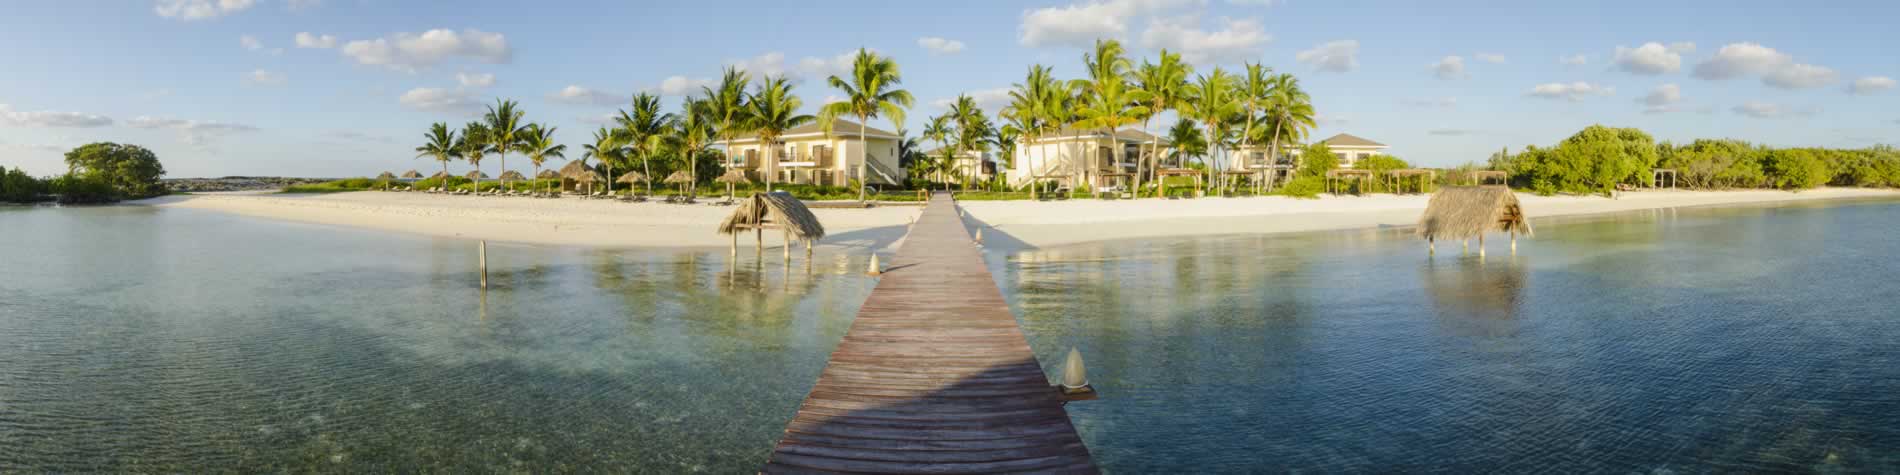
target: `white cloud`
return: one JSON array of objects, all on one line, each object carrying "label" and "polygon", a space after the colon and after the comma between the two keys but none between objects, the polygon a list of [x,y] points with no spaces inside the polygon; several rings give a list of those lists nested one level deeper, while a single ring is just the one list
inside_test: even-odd
[{"label": "white cloud", "polygon": [[1338,40],[1325,43],[1308,50],[1301,51],[1296,54],[1296,61],[1310,65],[1320,71],[1337,72],[1346,72],[1356,69],[1359,44],[1356,40]]},{"label": "white cloud", "polygon": [[801,82],[807,79],[818,79],[833,75],[844,75],[848,73],[856,53],[855,49],[828,58],[816,57],[806,57],[799,60],[795,65],[787,64],[785,55],[780,52],[770,52],[748,59],[728,61],[728,65],[752,74],[755,81],[765,76],[784,76],[794,82]]},{"label": "white cloud", "polygon": [[114,121],[108,117],[99,115],[74,112],[56,111],[15,111],[9,104],[0,104],[0,124],[37,127],[82,128],[102,127],[112,125]]},{"label": "white cloud", "polygon": [[[966,91],[962,94],[970,96],[975,101],[976,105],[986,113],[992,114],[1007,106],[1010,100],[1009,93],[1011,88],[996,88],[982,90]],[[949,109],[953,105],[957,98],[953,96],[932,101],[932,105],[942,109]]]},{"label": "white cloud", "polygon": [[415,88],[404,93],[398,99],[399,104],[416,110],[434,112],[444,112],[467,115],[473,115],[480,112],[483,106],[470,91],[459,89],[425,88]]},{"label": "white cloud", "polygon": [[708,78],[701,78],[695,79],[684,76],[676,75],[667,78],[661,81],[657,88],[646,88],[648,92],[656,92],[665,96],[683,96],[690,95],[700,92],[703,87],[709,87],[715,84],[715,80]]},{"label": "white cloud", "polygon": [[548,99],[559,102],[574,104],[605,106],[617,106],[632,96],[595,90],[577,85],[570,85],[550,95]]},{"label": "white cloud", "polygon": [[297,48],[308,48],[323,49],[334,48],[337,44],[337,38],[331,35],[326,34],[322,35],[317,35],[307,32],[300,32],[294,35],[294,42]]},{"label": "white cloud", "polygon": [[1750,75],[1765,74],[1785,65],[1793,63],[1793,56],[1754,43],[1733,43],[1725,46],[1719,50],[1715,56],[1697,65],[1693,74],[1698,78],[1712,80],[1721,80]]},{"label": "white cloud", "polygon": [[206,146],[216,139],[229,135],[258,131],[256,127],[248,125],[210,121],[202,121],[140,116],[125,122],[128,127],[147,129],[168,129],[180,131],[180,141],[186,144],[196,146]]},{"label": "white cloud", "polygon": [[1723,80],[1746,76],[1760,75],[1763,83],[1769,86],[1786,89],[1799,89],[1823,86],[1838,80],[1838,73],[1829,68],[1808,64],[1796,63],[1794,56],[1754,43],[1743,42],[1726,45],[1713,57],[1697,65],[1693,74],[1698,78],[1710,80]]},{"label": "white cloud", "polygon": [[1785,89],[1800,89],[1818,87],[1835,82],[1838,78],[1838,73],[1829,68],[1805,64],[1792,64],[1777,69],[1763,76],[1763,84]]},{"label": "white cloud", "polygon": [[1682,100],[1681,88],[1674,83],[1660,85],[1638,101],[1646,105],[1645,113],[1654,114],[1679,111],[1678,103]]},{"label": "white cloud", "polygon": [[263,49],[265,45],[255,37],[251,35],[242,35],[240,38],[240,45],[245,49],[251,51],[257,51]]},{"label": "white cloud", "polygon": [[1657,42],[1647,42],[1633,49],[1621,46],[1616,47],[1612,62],[1616,70],[1643,75],[1658,75],[1680,71],[1682,61],[1680,49],[1667,46]]},{"label": "white cloud", "polygon": [[1897,84],[1895,79],[1882,76],[1871,76],[1857,79],[1850,84],[1848,89],[1851,94],[1871,94],[1894,88]]},{"label": "white cloud", "polygon": [[1454,97],[1440,97],[1436,98],[1417,98],[1400,100],[1401,104],[1411,107],[1445,109],[1451,109],[1456,107],[1458,100]]},{"label": "white cloud", "polygon": [[1507,62],[1507,58],[1503,55],[1492,53],[1485,53],[1481,52],[1474,55],[1474,58],[1480,61],[1493,64],[1502,64]]},{"label": "white cloud", "polygon": [[433,29],[420,34],[403,32],[379,39],[350,41],[342,46],[341,53],[360,64],[387,67],[401,71],[411,72],[430,67],[455,57],[462,57],[488,63],[506,63],[512,60],[512,51],[504,35],[467,28],[459,32],[446,29]]},{"label": "white cloud", "polygon": [[389,144],[393,144],[399,142],[395,138],[384,135],[378,135],[352,131],[340,130],[334,130],[324,134],[324,137],[333,141],[348,142],[371,142]]},{"label": "white cloud", "polygon": [[1751,101],[1732,108],[1736,114],[1765,119],[1801,117],[1814,115],[1819,112],[1819,108],[1809,107],[1795,108],[1772,103]]},{"label": "white cloud", "polygon": [[1571,83],[1549,83],[1536,86],[1527,94],[1531,96],[1548,99],[1563,99],[1571,101],[1580,101],[1591,96],[1605,96],[1614,95],[1614,88],[1583,82],[1575,82]]},{"label": "white cloud", "polygon": [[494,85],[496,80],[495,75],[491,73],[457,73],[456,77],[458,82],[462,87],[469,88],[485,88]]},{"label": "white cloud", "polygon": [[285,84],[287,81],[287,75],[280,73],[274,73],[262,69],[258,69],[243,75],[243,82],[248,85],[259,85],[272,86]]},{"label": "white cloud", "polygon": [[1090,47],[1097,38],[1120,38],[1127,32],[1130,19],[1136,15],[1161,11],[1175,6],[1196,3],[1192,0],[1099,0],[1059,7],[1050,7],[1024,11],[1019,29],[1019,43],[1026,46],[1059,46]]},{"label": "white cloud", "polygon": [[965,48],[964,42],[937,37],[922,37],[917,40],[918,45],[937,54],[951,54],[959,52]]},{"label": "white cloud", "polygon": [[1438,79],[1447,80],[1463,79],[1468,77],[1465,71],[1464,60],[1461,56],[1447,56],[1430,66],[1435,75]]},{"label": "white cloud", "polygon": [[1165,48],[1179,52],[1189,63],[1221,63],[1240,62],[1259,57],[1264,46],[1272,41],[1272,36],[1265,31],[1264,24],[1260,19],[1235,19],[1223,17],[1219,19],[1220,30],[1210,31],[1198,28],[1199,18],[1194,16],[1172,18],[1158,18],[1151,20],[1141,39],[1143,46],[1156,49]]},{"label": "white cloud", "polygon": [[1468,129],[1446,128],[1435,128],[1427,130],[1428,135],[1443,136],[1459,136],[1474,134],[1476,131]]},{"label": "white cloud", "polygon": [[160,17],[189,21],[213,18],[242,11],[255,5],[256,0],[157,0],[154,10]]},{"label": "white cloud", "polygon": [[1558,62],[1563,65],[1571,66],[1587,64],[1588,60],[1586,56],[1582,54],[1576,54],[1578,55],[1564,56],[1560,56]]}]

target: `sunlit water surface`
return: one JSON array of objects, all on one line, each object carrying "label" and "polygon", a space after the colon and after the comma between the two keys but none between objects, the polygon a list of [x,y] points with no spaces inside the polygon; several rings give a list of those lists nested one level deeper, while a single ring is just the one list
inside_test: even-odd
[{"label": "sunlit water surface", "polygon": [[[1069,347],[1080,347],[1103,399],[1068,406],[1098,463],[1117,472],[1370,471],[1900,471],[1900,269],[1890,264],[1900,252],[1900,207],[1888,202],[1841,205],[1665,211],[1544,223],[1514,256],[1497,240],[1484,260],[1442,244],[1435,259],[1401,230],[1110,242],[1044,249],[992,248],[987,258],[1045,366],[1055,368]],[[821,253],[812,262],[714,252],[593,250],[490,244],[490,290],[479,290],[474,243],[257,220],[189,210],[111,207],[68,209],[0,209],[0,369],[0,471],[491,471],[750,472],[762,462],[871,288],[862,250]]]}]

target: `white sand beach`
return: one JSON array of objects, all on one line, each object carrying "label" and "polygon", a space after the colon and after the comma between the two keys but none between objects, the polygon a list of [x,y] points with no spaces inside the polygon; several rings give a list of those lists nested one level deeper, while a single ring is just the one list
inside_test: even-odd
[{"label": "white sand beach", "polygon": [[[219,193],[172,196],[137,203],[170,208],[204,209],[258,217],[451,237],[537,244],[612,247],[727,247],[731,238],[716,233],[716,227],[732,207],[581,200],[445,196],[416,193],[356,192],[318,195]],[[1311,201],[1278,197],[1178,200],[964,201],[972,224],[990,227],[985,239],[1010,239],[1017,245],[1041,247],[1102,240],[1239,233],[1270,233],[1413,225],[1426,205],[1428,196],[1377,195],[1365,197],[1325,197]],[[1779,191],[1652,191],[1621,194],[1619,198],[1519,195],[1532,219],[1647,209],[1861,198],[1900,197],[1900,190],[1829,188],[1792,193]],[[922,209],[915,206],[886,206],[869,209],[814,209],[829,233],[820,246],[887,249],[899,244],[907,225]],[[774,248],[783,241],[767,232],[766,245]],[[751,237],[742,237],[740,246],[752,246]]]}]

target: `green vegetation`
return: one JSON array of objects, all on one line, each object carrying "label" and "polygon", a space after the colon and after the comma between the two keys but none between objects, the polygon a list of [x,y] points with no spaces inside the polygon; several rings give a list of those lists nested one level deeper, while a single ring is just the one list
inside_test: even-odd
[{"label": "green vegetation", "polygon": [[28,175],[24,170],[19,168],[8,170],[4,167],[0,167],[0,202],[17,203],[24,203],[44,200],[47,186],[44,181]]},{"label": "green vegetation", "polygon": [[1516,154],[1502,153],[1492,155],[1488,168],[1509,172],[1511,185],[1543,194],[1566,193],[1608,193],[1621,186],[1648,186],[1653,168],[1676,171],[1680,187],[1695,189],[1770,188],[1790,190],[1810,189],[1822,186],[1877,187],[1900,187],[1900,152],[1887,145],[1855,150],[1815,148],[1772,148],[1735,140],[1696,140],[1681,146],[1654,142],[1650,135],[1636,129],[1590,126],[1550,148],[1530,147]]},{"label": "green vegetation", "polygon": [[385,186],[385,181],[368,178],[350,178],[321,183],[304,185],[292,185],[284,188],[280,193],[326,193],[360,191],[383,190]]},{"label": "green vegetation", "polygon": [[65,161],[69,169],[68,173],[57,177],[41,179],[29,176],[21,169],[8,170],[0,166],[0,202],[22,203],[57,199],[61,204],[86,204],[109,203],[125,199],[142,199],[166,194],[168,190],[158,181],[166,172],[154,153],[144,148],[135,145],[101,142],[82,146],[65,153]]}]

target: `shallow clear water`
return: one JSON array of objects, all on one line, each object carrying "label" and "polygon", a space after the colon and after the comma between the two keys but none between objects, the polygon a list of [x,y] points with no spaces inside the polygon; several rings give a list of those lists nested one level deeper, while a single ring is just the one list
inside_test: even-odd
[{"label": "shallow clear water", "polygon": [[1435,258],[1405,231],[1387,230],[1105,243],[992,255],[992,265],[1046,368],[1072,346],[1080,347],[1102,399],[1068,405],[1071,416],[1101,465],[1122,472],[1208,471],[1505,472],[1900,471],[1900,265],[1900,206],[1890,202],[1780,208],[1665,210],[1542,224],[1513,258],[1506,242],[1491,240],[1486,259],[1461,255],[1458,243],[1441,243]]},{"label": "shallow clear water", "polygon": [[[1103,399],[1068,406],[1099,463],[1116,472],[1201,471],[1893,471],[1900,470],[1900,332],[1899,203],[1647,212],[1539,224],[1514,258],[1500,241],[1483,261],[1444,244],[1435,259],[1401,230],[1151,240],[988,251],[998,280],[1045,365],[1054,368],[1071,345],[1082,349]],[[267,221],[189,210],[113,207],[0,211],[0,471],[529,471],[750,472],[762,462],[871,287],[861,250],[819,255],[814,263],[726,259],[725,252],[611,251],[490,244],[491,290],[478,289],[473,243]]]}]

